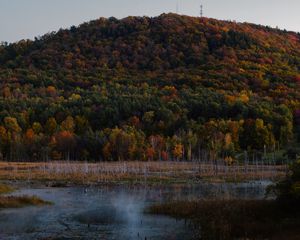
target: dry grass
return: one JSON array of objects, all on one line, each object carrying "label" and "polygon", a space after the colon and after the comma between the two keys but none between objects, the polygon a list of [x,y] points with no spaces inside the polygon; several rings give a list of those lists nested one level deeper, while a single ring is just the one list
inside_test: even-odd
[{"label": "dry grass", "polygon": [[13,196],[1,195],[1,194],[5,194],[13,192],[15,189],[10,186],[4,184],[0,184],[0,208],[18,208],[26,206],[31,206],[29,205],[36,206],[48,204],[52,204],[51,203],[43,200],[35,196]]},{"label": "dry grass", "polygon": [[35,196],[0,196],[0,208],[18,208],[26,206],[34,206],[47,205],[52,203],[43,200]]},{"label": "dry grass", "polygon": [[184,219],[188,220],[194,230],[196,239],[245,239],[285,239],[289,240],[296,239],[300,239],[300,210],[299,206],[291,205],[282,205],[276,201],[258,200],[214,200],[215,201],[179,202],[169,203],[153,206],[149,209],[149,213],[156,214],[163,214],[172,216],[176,218]]},{"label": "dry grass", "polygon": [[4,184],[0,184],[0,194],[4,194],[12,192],[14,189],[13,188],[9,186]]},{"label": "dry grass", "polygon": [[150,183],[162,182],[166,183],[187,182],[199,181],[201,179],[217,181],[235,181],[258,180],[270,179],[273,180],[280,179],[286,175],[286,166],[266,166],[268,165],[258,166],[253,165],[241,166],[237,165],[233,166],[220,165],[216,167],[212,164],[207,164],[192,162],[143,162],[137,161],[135,162],[106,162],[94,163],[72,162],[37,162],[33,163],[25,162],[0,162],[0,180],[23,180],[54,181],[60,181],[76,183],[93,183],[130,182],[137,183],[146,181]]}]

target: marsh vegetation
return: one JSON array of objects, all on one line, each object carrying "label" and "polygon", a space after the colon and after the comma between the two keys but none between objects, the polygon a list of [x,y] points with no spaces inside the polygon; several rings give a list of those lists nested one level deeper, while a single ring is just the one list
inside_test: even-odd
[{"label": "marsh vegetation", "polygon": [[163,214],[171,216],[178,219],[183,219],[189,222],[193,228],[195,238],[200,239],[279,239],[299,239],[300,235],[300,210],[299,206],[281,205],[274,200],[213,200],[207,201],[191,201],[167,203],[152,206],[148,211],[154,214]]},{"label": "marsh vegetation", "polygon": [[36,196],[27,196],[25,195],[21,196],[17,196],[7,195],[15,190],[13,187],[5,184],[0,184],[0,210],[6,208],[18,208],[26,206],[38,206],[50,204],[52,203],[45,201]]},{"label": "marsh vegetation", "polygon": [[199,239],[300,239],[300,207],[299,203],[300,195],[300,190],[299,186],[300,178],[300,162],[298,161],[292,165],[290,174],[286,178],[268,189],[277,195],[277,199],[265,200],[244,200],[240,199],[236,200],[184,201],[171,202],[151,206],[148,210],[149,213],[156,214],[163,214],[187,221],[193,226],[195,237]]},{"label": "marsh vegetation", "polygon": [[0,209],[3,208],[17,208],[27,206],[32,206],[30,205],[37,206],[46,205],[51,203],[47,201],[45,201],[35,196],[0,196]]},{"label": "marsh vegetation", "polygon": [[58,162],[53,161],[49,162],[0,162],[0,178],[3,180],[18,180],[30,182],[35,181],[45,183],[64,186],[70,184],[78,184],[82,185],[97,184],[126,183],[133,184],[163,184],[186,183],[198,183],[202,181],[225,182],[234,182],[262,180],[276,180],[284,178],[288,170],[286,165],[260,164],[238,164],[230,165],[222,163],[178,162],[143,162],[139,161],[123,162],[100,162],[96,163],[80,162]]},{"label": "marsh vegetation", "polygon": [[5,184],[0,184],[0,194],[5,194],[13,191],[14,189],[12,187]]}]

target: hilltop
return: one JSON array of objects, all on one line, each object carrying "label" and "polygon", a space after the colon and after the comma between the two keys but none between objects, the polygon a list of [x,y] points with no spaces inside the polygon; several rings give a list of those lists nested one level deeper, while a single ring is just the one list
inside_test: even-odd
[{"label": "hilltop", "polygon": [[235,159],[238,152],[246,149],[260,152],[283,148],[296,140],[299,133],[300,69],[300,34],[247,23],[238,23],[205,18],[198,18],[173,14],[164,14],[157,17],[130,17],[119,20],[115,18],[103,18],[53,33],[47,34],[32,41],[26,40],[0,47],[0,151],[3,159],[114,159],[190,159],[207,151],[210,158]]}]

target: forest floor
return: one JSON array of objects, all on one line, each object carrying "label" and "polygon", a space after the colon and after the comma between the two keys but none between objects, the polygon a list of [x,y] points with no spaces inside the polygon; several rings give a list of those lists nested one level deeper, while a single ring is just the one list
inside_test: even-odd
[{"label": "forest floor", "polygon": [[287,166],[279,165],[216,165],[208,163],[190,162],[143,162],[139,161],[131,162],[103,162],[97,163],[75,162],[69,162],[64,161],[60,162],[0,162],[0,180],[5,181],[17,181],[38,182],[53,185],[61,186],[76,185],[109,184],[145,184],[154,184],[195,183],[202,181],[213,182],[237,182],[261,180],[269,180],[276,181],[285,177],[287,172]]},{"label": "forest floor", "polygon": [[185,222],[190,225],[195,235],[195,239],[221,239],[225,240],[238,239],[272,239],[279,240],[284,239],[289,240],[300,239],[300,208],[299,204],[290,204],[278,202],[277,200],[202,200],[191,202],[178,202],[159,204],[150,207],[147,212],[151,214],[167,215],[179,219],[185,219]]}]

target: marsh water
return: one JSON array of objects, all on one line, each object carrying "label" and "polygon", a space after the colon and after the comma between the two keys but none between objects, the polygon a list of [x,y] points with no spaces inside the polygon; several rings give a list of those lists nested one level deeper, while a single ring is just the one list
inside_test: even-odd
[{"label": "marsh water", "polygon": [[264,198],[266,188],[271,182],[250,182],[246,183],[220,183],[216,184],[204,183],[193,185],[154,186],[114,186],[92,187],[48,188],[34,188],[29,186],[21,189],[13,194],[16,195],[34,195],[46,200],[53,202],[53,205],[36,207],[28,207],[20,209],[12,209],[0,210],[0,239],[74,239],[110,239],[131,240],[138,239],[147,240],[151,239],[166,240],[164,239],[173,240],[192,239],[192,231],[186,222],[163,216],[151,215],[146,213],[145,209],[152,204],[178,200],[213,199],[219,198],[226,199],[234,198],[243,199],[260,199]]}]

